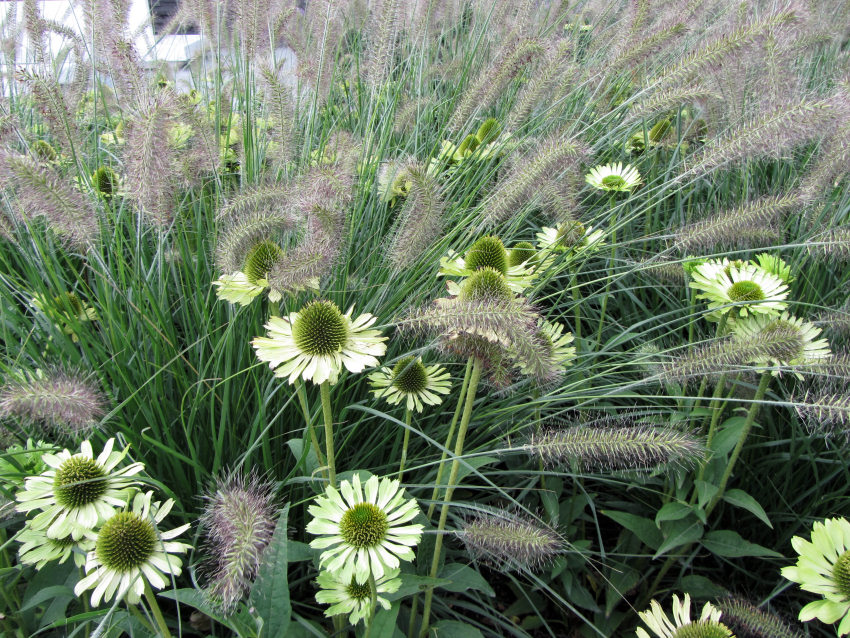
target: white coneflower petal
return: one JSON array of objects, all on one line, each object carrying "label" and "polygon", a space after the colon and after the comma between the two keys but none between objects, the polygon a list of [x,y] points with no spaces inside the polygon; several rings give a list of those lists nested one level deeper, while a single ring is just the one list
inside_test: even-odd
[{"label": "white coneflower petal", "polygon": [[49,563],[55,561],[63,565],[72,555],[76,565],[81,568],[85,563],[86,553],[93,549],[96,536],[93,532],[87,531],[82,538],[75,540],[70,536],[62,538],[49,538],[43,530],[35,530],[28,523],[24,528],[14,539],[22,544],[19,550],[19,556],[22,564],[33,564],[38,571]]},{"label": "white coneflower petal", "polygon": [[398,481],[372,476],[363,485],[357,475],[350,481],[341,481],[338,491],[329,486],[308,509],[313,518],[307,525],[307,532],[320,536],[310,543],[312,547],[325,550],[320,556],[320,566],[333,573],[340,582],[351,582],[353,577],[359,584],[366,583],[370,574],[377,580],[399,566],[399,560],[410,562],[415,557],[412,548],[420,541],[423,525],[409,523],[420,511],[416,499],[406,499]]},{"label": "white coneflower petal", "polygon": [[[815,339],[821,332],[821,328],[783,311],[781,316],[777,317],[761,314],[734,321],[733,329],[736,339],[749,343],[755,342],[763,337],[780,336],[784,337],[794,344],[794,348],[786,347],[783,352],[767,353],[751,361],[751,363],[768,366],[777,376],[784,369],[806,366],[821,362],[830,357],[831,353],[828,342],[824,339]],[[804,377],[798,372],[793,372],[800,380]]]},{"label": "white coneflower petal", "polygon": [[380,331],[368,329],[377,319],[370,314],[363,314],[351,320],[352,308],[344,315],[331,301],[317,301],[309,304],[296,313],[292,313],[288,318],[272,317],[265,326],[268,331],[269,337],[257,337],[252,341],[258,358],[268,363],[278,377],[287,377],[290,384],[300,377],[318,384],[328,381],[331,385],[336,383],[343,366],[351,372],[357,373],[378,364],[378,357],[386,352],[385,337],[380,336]]},{"label": "white coneflower petal", "polygon": [[725,313],[735,310],[742,317],[751,313],[762,314],[778,314],[787,308],[788,286],[779,278],[754,265],[750,264],[724,266],[713,261],[697,266],[692,274],[693,280],[689,286],[701,292],[697,297],[708,300],[709,309]]},{"label": "white coneflower petal", "polygon": [[[328,570],[323,570],[319,575],[316,582],[322,588],[316,595],[316,602],[332,605],[324,611],[326,616],[347,615],[350,625],[355,625],[361,620],[367,619],[371,612],[371,592],[368,584],[358,583],[355,579],[341,580]],[[390,609],[390,601],[380,594],[396,593],[401,585],[400,570],[396,569],[391,569],[386,571],[381,578],[375,580],[377,596],[377,604],[386,609]]]},{"label": "white coneflower petal", "polygon": [[636,187],[642,182],[641,177],[637,169],[629,164],[624,167],[620,162],[614,164],[595,166],[586,176],[586,182],[595,188],[608,191],[630,191]]},{"label": "white coneflower petal", "polygon": [[[725,625],[720,622],[721,612],[708,603],[704,606],[699,619],[692,621],[690,617],[690,594],[686,594],[681,602],[677,596],[673,595],[673,620],[671,621],[658,602],[653,599],[650,604],[650,609],[644,612],[639,612],[639,616],[658,638],[734,638],[733,634]],[[651,638],[644,628],[637,628],[636,635],[640,638]]]}]

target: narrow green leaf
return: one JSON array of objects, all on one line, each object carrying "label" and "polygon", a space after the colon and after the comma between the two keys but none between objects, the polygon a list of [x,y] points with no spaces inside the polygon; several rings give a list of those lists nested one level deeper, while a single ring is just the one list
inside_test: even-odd
[{"label": "narrow green leaf", "polygon": [[676,521],[662,523],[662,529],[665,539],[654,556],[654,559],[674,549],[694,542],[700,539],[704,532],[704,527],[701,522],[690,517]]},{"label": "narrow green leaf", "polygon": [[484,638],[478,629],[468,624],[459,621],[449,620],[441,620],[431,625],[431,632],[439,638]]},{"label": "narrow green leaf", "polygon": [[250,601],[257,614],[263,621],[263,630],[260,638],[285,638],[291,619],[291,606],[288,582],[288,542],[287,527],[289,504],[287,503],[281,512],[271,541],[264,552],[262,564],[250,593]]},{"label": "narrow green leaf", "polygon": [[657,525],[660,529],[660,523],[663,521],[670,521],[681,520],[693,512],[692,507],[684,503],[674,502],[670,502],[661,507],[658,511],[655,518],[656,527]]},{"label": "narrow green leaf", "polygon": [[489,584],[478,571],[467,565],[455,563],[451,563],[445,565],[439,574],[440,578],[447,579],[451,582],[442,586],[443,589],[454,592],[463,592],[470,589],[478,590],[489,596],[495,596],[495,592]]}]

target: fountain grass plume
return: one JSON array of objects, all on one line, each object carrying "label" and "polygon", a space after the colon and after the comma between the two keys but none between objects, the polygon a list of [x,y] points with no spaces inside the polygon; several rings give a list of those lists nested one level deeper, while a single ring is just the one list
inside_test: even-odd
[{"label": "fountain grass plume", "polygon": [[277,242],[280,236],[285,232],[293,230],[296,226],[291,216],[282,215],[278,212],[260,211],[241,213],[236,217],[231,218],[230,223],[221,233],[216,244],[215,260],[218,268],[223,274],[230,274],[243,270],[248,253],[260,242],[270,239]]},{"label": "fountain grass plume", "polygon": [[212,604],[226,614],[230,613],[248,591],[261,566],[264,551],[273,536],[276,524],[273,484],[255,474],[242,475],[234,473],[226,478],[219,478],[206,498],[207,502],[200,522],[207,535],[206,548],[209,556],[201,568],[208,578],[205,594]]},{"label": "fountain grass plume", "polygon": [[553,529],[524,514],[503,512],[482,512],[464,521],[456,533],[465,545],[467,552],[473,559],[500,571],[536,571],[547,566],[566,550],[566,544],[562,537]]},{"label": "fountain grass plume", "polygon": [[806,248],[811,256],[833,263],[840,264],[850,261],[850,225],[846,225],[825,230],[814,235],[806,242]]},{"label": "fountain grass plume", "polygon": [[390,261],[395,268],[405,268],[419,259],[433,244],[438,237],[443,227],[444,202],[442,197],[440,185],[436,178],[428,173],[427,167],[409,162],[402,170],[411,184],[409,193],[395,221],[390,236],[388,251]]},{"label": "fountain grass plume", "polygon": [[731,595],[720,599],[715,606],[722,611],[722,622],[734,633],[737,638],[803,638],[803,633],[775,614],[758,608],[745,599],[737,596]]},{"label": "fountain grass plume", "polygon": [[59,368],[10,376],[0,388],[0,419],[16,418],[27,426],[35,426],[60,439],[76,441],[87,436],[105,413],[107,403],[103,394],[90,377]]},{"label": "fountain grass plume", "polygon": [[51,166],[36,162],[29,157],[0,151],[0,175],[5,176],[6,187],[15,187],[15,194],[19,205],[24,216],[43,216],[53,231],[72,248],[82,251],[99,240],[100,236],[99,214],[92,200],[79,191],[68,179]]},{"label": "fountain grass plume", "polygon": [[588,422],[548,428],[533,436],[525,448],[532,457],[541,461],[545,466],[553,468],[573,467],[583,471],[609,471],[650,470],[663,466],[673,469],[681,467],[693,467],[705,457],[704,441],[693,433],[666,426],[655,426],[642,422],[630,416],[604,417]]}]

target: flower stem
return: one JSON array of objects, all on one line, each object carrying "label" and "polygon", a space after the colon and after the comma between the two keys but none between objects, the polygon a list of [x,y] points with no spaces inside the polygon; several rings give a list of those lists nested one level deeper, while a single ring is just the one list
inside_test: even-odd
[{"label": "flower stem", "polygon": [[312,420],[304,384],[299,377],[295,382],[296,391],[305,422],[310,438],[311,445],[315,452],[320,466],[325,466],[325,461],[324,456],[321,450]]},{"label": "flower stem", "polygon": [[574,305],[574,332],[576,345],[580,348],[581,334],[581,304],[582,298],[577,279],[577,272],[573,272],[570,283],[571,293]]},{"label": "flower stem", "polygon": [[336,482],[335,459],[333,435],[333,426],[332,411],[330,399],[330,386],[328,381],[324,381],[320,387],[321,399],[324,422],[326,452],[329,482],[330,486],[336,488],[337,484]]},{"label": "flower stem", "polygon": [[144,580],[144,594],[152,615],[153,615],[159,629],[162,638],[171,638],[171,635],[156,599],[154,594],[147,580]]},{"label": "flower stem", "polygon": [[368,638],[370,637],[373,624],[377,608],[377,590],[374,575],[370,572],[368,581],[370,590],[371,605],[369,617],[364,636],[364,638]]},{"label": "flower stem", "polygon": [[[443,535],[448,515],[449,507],[458,478],[463,447],[472,412],[482,367],[481,360],[476,357],[473,361],[473,365],[466,396],[465,404],[455,445],[450,474],[436,532],[435,544],[430,573],[430,578],[436,578],[440,561]],[[419,636],[423,638],[427,635],[434,588],[430,587],[426,590],[423,611],[423,618]]]},{"label": "flower stem", "polygon": [[[601,343],[601,339],[604,323],[611,284],[614,276],[614,272],[617,254],[617,230],[618,214],[614,213],[611,222],[611,252],[610,261],[607,274],[607,278],[601,303],[601,310],[596,339],[597,343]],[[610,197],[609,207],[615,211],[616,199],[616,191],[613,191]]]},{"label": "flower stem", "polygon": [[400,483],[402,482],[405,465],[407,457],[408,448],[410,436],[411,412],[410,408],[406,408],[404,421],[406,426],[405,429],[400,462],[398,479]]},{"label": "flower stem", "polygon": [[706,516],[711,513],[724,494],[726,486],[736,463],[739,457],[750,430],[760,409],[764,397],[768,388],[769,383],[772,377],[771,373],[768,371],[762,374],[759,384],[747,414],[745,422],[736,445],[733,451],[720,482],[717,492],[711,500],[706,511]]}]

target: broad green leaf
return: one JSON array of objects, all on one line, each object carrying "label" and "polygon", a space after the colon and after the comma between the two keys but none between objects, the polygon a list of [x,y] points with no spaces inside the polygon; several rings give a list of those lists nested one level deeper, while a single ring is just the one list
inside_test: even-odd
[{"label": "broad green leaf", "polygon": [[449,620],[441,620],[431,625],[431,632],[439,638],[483,638],[482,634],[476,627],[459,621]]},{"label": "broad green leaf", "polygon": [[770,549],[757,544],[752,543],[742,538],[738,533],[731,530],[719,530],[710,532],[701,540],[704,547],[713,553],[719,556],[731,558],[749,556],[782,557],[782,554]]},{"label": "broad green leaf", "polygon": [[287,558],[288,562],[300,562],[310,560],[313,558],[314,550],[306,543],[290,540],[287,544]]},{"label": "broad green leaf", "polygon": [[727,589],[717,585],[707,578],[700,575],[688,575],[681,580],[681,585],[680,590],[690,593],[693,597],[700,598],[711,599],[716,598],[728,593]]},{"label": "broad green leaf", "polygon": [[65,585],[55,585],[40,590],[34,593],[34,595],[27,599],[18,611],[22,612],[38,606],[55,598],[63,598],[70,600],[77,597],[74,593],[73,587]]},{"label": "broad green leaf", "polygon": [[250,601],[256,613],[263,621],[263,630],[260,638],[285,638],[291,619],[291,606],[288,582],[288,534],[287,527],[289,504],[287,503],[281,512],[271,541],[264,551],[262,564],[250,593]]},{"label": "broad green leaf", "polygon": [[444,587],[452,582],[444,578],[434,578],[413,574],[402,573],[400,576],[402,583],[399,590],[391,594],[382,594],[383,597],[391,601],[398,600],[411,595],[422,592],[429,587]]},{"label": "broad green leaf", "polygon": [[712,442],[710,449],[718,455],[723,456],[727,455],[735,447],[746,422],[746,417],[735,416],[725,420],[720,426]]},{"label": "broad green leaf", "polygon": [[772,529],[773,527],[766,513],[760,504],[751,496],[742,490],[738,489],[731,489],[724,494],[723,499],[731,504],[749,511],[757,517]]},{"label": "broad green leaf", "polygon": [[627,594],[640,580],[640,573],[634,568],[619,564],[611,566],[607,574],[608,584],[606,591],[605,615],[609,617],[620,601],[624,600]]},{"label": "broad green leaf", "polygon": [[662,523],[662,532],[664,535],[664,541],[658,549],[654,557],[654,559],[674,549],[694,542],[700,539],[704,532],[704,527],[702,523],[692,517],[689,517],[681,520]]},{"label": "broad green leaf", "polygon": [[657,549],[662,543],[664,539],[661,532],[652,520],[621,511],[604,510],[600,512],[612,519],[625,528],[633,533],[646,545],[652,549]]},{"label": "broad green leaf", "polygon": [[684,503],[674,502],[670,502],[661,507],[658,511],[655,518],[656,527],[657,525],[660,529],[660,523],[664,521],[671,521],[680,520],[686,517],[693,512],[692,507]]},{"label": "broad green leaf", "polygon": [[461,463],[458,474],[458,483],[465,477],[473,473],[474,470],[478,470],[479,468],[489,464],[499,462],[498,458],[490,456],[483,456],[477,457],[466,459]]},{"label": "broad green leaf", "polygon": [[244,607],[237,613],[231,614],[225,618],[210,602],[202,591],[192,588],[184,588],[173,590],[166,590],[158,593],[158,597],[173,600],[198,610],[224,626],[229,628],[236,633],[242,635],[250,634],[253,620],[245,617]]},{"label": "broad green leaf", "polygon": [[700,508],[704,508],[710,501],[718,491],[718,486],[698,479],[695,483],[698,496],[698,503]]},{"label": "broad green leaf", "polygon": [[454,592],[463,592],[470,589],[474,589],[482,592],[489,596],[495,596],[495,593],[490,585],[478,571],[467,565],[455,563],[451,563],[444,566],[439,575],[440,578],[447,579],[451,582],[442,586],[443,589]]}]

